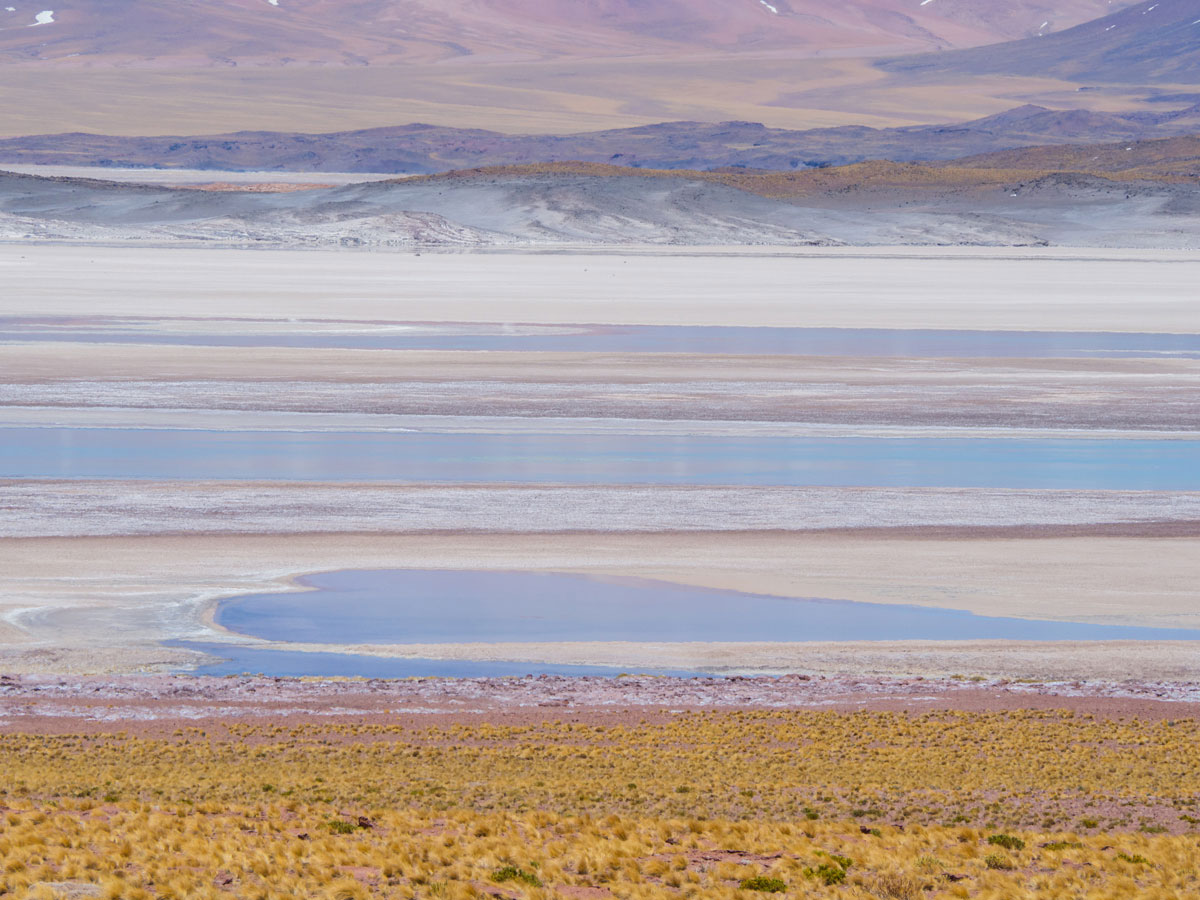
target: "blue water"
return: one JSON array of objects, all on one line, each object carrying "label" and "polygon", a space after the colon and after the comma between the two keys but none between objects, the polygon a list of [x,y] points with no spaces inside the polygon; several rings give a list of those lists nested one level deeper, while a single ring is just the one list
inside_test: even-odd
[{"label": "blue water", "polygon": [[0,318],[0,341],[74,341],[92,343],[143,343],[241,347],[330,347],[364,349],[522,350],[570,352],[676,352],[751,355],[768,354],[834,356],[962,358],[1121,358],[1169,356],[1200,359],[1200,334],[940,330],[695,326],[577,326],[577,333],[564,334],[534,326],[518,326],[528,333],[506,333],[504,324],[465,327],[453,324],[418,323],[420,330],[382,334],[358,333],[175,334],[153,331],[154,320],[94,319],[97,329],[78,327],[78,320]]},{"label": "blue water", "polygon": [[302,432],[221,432],[182,430],[84,428],[0,428],[0,477],[375,481],[464,483],[481,482],[599,484],[951,487],[1058,489],[1200,490],[1200,441],[855,438]]},{"label": "blue water", "polygon": [[1004,639],[1041,641],[1066,640],[1200,640],[1200,630],[1128,627],[979,616],[968,612],[909,606],[776,597],[626,578],[603,578],[572,574],[489,571],[410,570],[348,571],[318,574],[300,580],[312,591],[247,595],[222,602],[215,620],[226,629],[267,640],[315,643],[415,643],[609,641],[845,641]]},{"label": "blue water", "polygon": [[337,677],[394,678],[423,677],[490,678],[547,675],[615,677],[624,673],[680,677],[698,677],[704,673],[682,670],[653,670],[547,664],[534,662],[501,662],[424,659],[394,659],[331,653],[314,653],[249,649],[227,644],[183,641],[170,641],[167,645],[202,651],[220,658],[219,662],[188,670],[191,674],[217,676],[251,673],[280,677]]}]

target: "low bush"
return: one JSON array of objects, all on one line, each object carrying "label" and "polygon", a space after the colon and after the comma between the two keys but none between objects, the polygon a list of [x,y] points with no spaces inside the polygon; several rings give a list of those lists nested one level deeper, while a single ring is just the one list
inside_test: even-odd
[{"label": "low bush", "polygon": [[924,896],[924,884],[921,880],[906,873],[898,872],[881,872],[866,881],[866,889],[875,897],[885,900],[917,900]]},{"label": "low bush", "polygon": [[827,886],[831,886],[845,882],[847,875],[846,870],[837,864],[831,863],[824,863],[814,868],[808,868],[804,871],[806,875],[821,881]]},{"label": "low bush", "polygon": [[1010,850],[1023,850],[1026,846],[1024,840],[1008,834],[993,834],[987,838],[988,845],[998,846]]},{"label": "low bush", "polygon": [[780,878],[768,876],[756,876],[742,880],[739,884],[739,889],[770,893],[780,893],[786,891],[786,883]]},{"label": "low bush", "polygon": [[542,887],[542,881],[534,874],[516,866],[507,865],[494,871],[491,876],[493,881],[499,883],[515,881],[534,887]]}]

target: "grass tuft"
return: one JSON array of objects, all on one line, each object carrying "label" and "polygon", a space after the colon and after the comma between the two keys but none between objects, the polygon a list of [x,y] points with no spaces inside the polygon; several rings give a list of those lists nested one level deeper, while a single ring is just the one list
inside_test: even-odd
[{"label": "grass tuft", "polygon": [[544,884],[535,874],[515,866],[507,865],[492,871],[491,880],[497,883],[516,881],[534,887],[540,887]]},{"label": "grass tuft", "polygon": [[739,889],[770,893],[781,893],[785,891],[787,887],[786,882],[777,877],[765,876],[760,875],[744,879],[739,883]]}]

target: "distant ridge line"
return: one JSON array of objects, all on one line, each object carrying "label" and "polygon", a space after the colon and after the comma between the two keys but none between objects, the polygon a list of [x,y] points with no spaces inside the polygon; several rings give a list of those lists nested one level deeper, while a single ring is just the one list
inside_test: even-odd
[{"label": "distant ridge line", "polygon": [[479,129],[464,129],[420,124],[314,134],[256,131],[209,135],[132,137],[74,133],[0,139],[0,164],[197,169],[219,171],[365,172],[389,174],[429,174],[484,166],[579,161],[634,168],[705,170],[736,167],[780,171],[797,171],[883,159],[899,162],[936,162],[1027,147],[1148,140],[1200,133],[1200,102],[1184,108],[1116,113],[1077,109],[1055,110],[1029,104],[970,122],[879,129],[851,126],[798,130],[775,129],[751,122],[698,123],[685,121],[565,135],[513,135]]}]

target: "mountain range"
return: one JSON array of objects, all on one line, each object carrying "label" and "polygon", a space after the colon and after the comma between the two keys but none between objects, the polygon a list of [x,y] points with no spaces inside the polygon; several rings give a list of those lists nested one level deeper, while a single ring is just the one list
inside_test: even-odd
[{"label": "mountain range", "polygon": [[681,122],[569,135],[508,135],[484,130],[415,125],[324,134],[266,132],[145,138],[79,134],[49,135],[0,140],[0,164],[42,164],[258,171],[428,173],[483,166],[581,160],[657,169],[711,169],[736,166],[758,169],[785,170],[848,164],[874,158],[900,161],[941,160],[1035,145],[1146,139],[1200,133],[1200,103],[1189,107],[1121,114],[1049,109],[1031,104],[967,123],[878,129],[854,126],[792,131],[744,122],[705,123]]},{"label": "mountain range", "polygon": [[856,0],[835,4],[813,0],[474,0],[453,5],[430,0],[195,0],[167,3],[156,0],[59,0],[50,11],[17,0],[0,14],[0,61],[10,63],[49,61],[70,66],[182,66],[389,65],[469,57],[488,63],[573,58],[654,56],[660,59],[707,51],[776,51],[804,55],[872,55],[971,46],[1048,33],[1103,15],[1114,7],[1112,0],[934,0]]},{"label": "mountain range", "polygon": [[[1200,0],[846,0],[840,4],[803,0],[475,0],[448,5],[434,0],[219,0],[64,0],[45,10],[14,0],[0,12],[0,136],[82,132],[124,135],[213,135],[245,146],[248,130],[273,143],[303,141],[321,157],[331,157],[324,138],[409,122],[498,132],[502,135],[426,134],[431,143],[465,141],[464,155],[441,158],[436,147],[412,149],[414,171],[527,159],[520,147],[508,148],[504,136],[565,135],[569,146],[584,132],[607,132],[662,123],[758,122],[791,132],[843,126],[883,129],[978,119],[1022,103],[1111,114],[1162,109],[1157,100],[1193,93],[1200,70]],[[564,155],[600,160],[623,153],[646,165],[698,165],[720,153],[689,153],[693,127],[672,125],[684,147],[655,149],[661,135],[622,134],[632,145]],[[756,138],[732,164],[780,166],[853,158],[814,133],[800,142],[782,135],[779,159],[755,158]],[[367,140],[390,148],[387,157],[363,165],[398,172],[415,135],[378,133]],[[888,136],[863,131],[864,156],[892,154]],[[351,167],[365,147],[351,135],[341,168]],[[1000,149],[1004,145],[953,145],[946,155]],[[532,149],[563,158],[549,140]],[[1123,132],[1099,129],[1098,140],[1115,139]],[[830,136],[833,145],[854,135]]]},{"label": "mountain range", "polygon": [[186,0],[65,0],[50,10],[17,4],[0,11],[0,132],[0,162],[398,173],[428,173],[467,167],[575,160],[654,168],[750,167],[784,170],[873,159],[936,160],[1042,144],[1148,139],[1200,132],[1200,0],[1011,0],[848,0],[840,4],[788,0],[478,0],[448,5],[429,0]]}]

